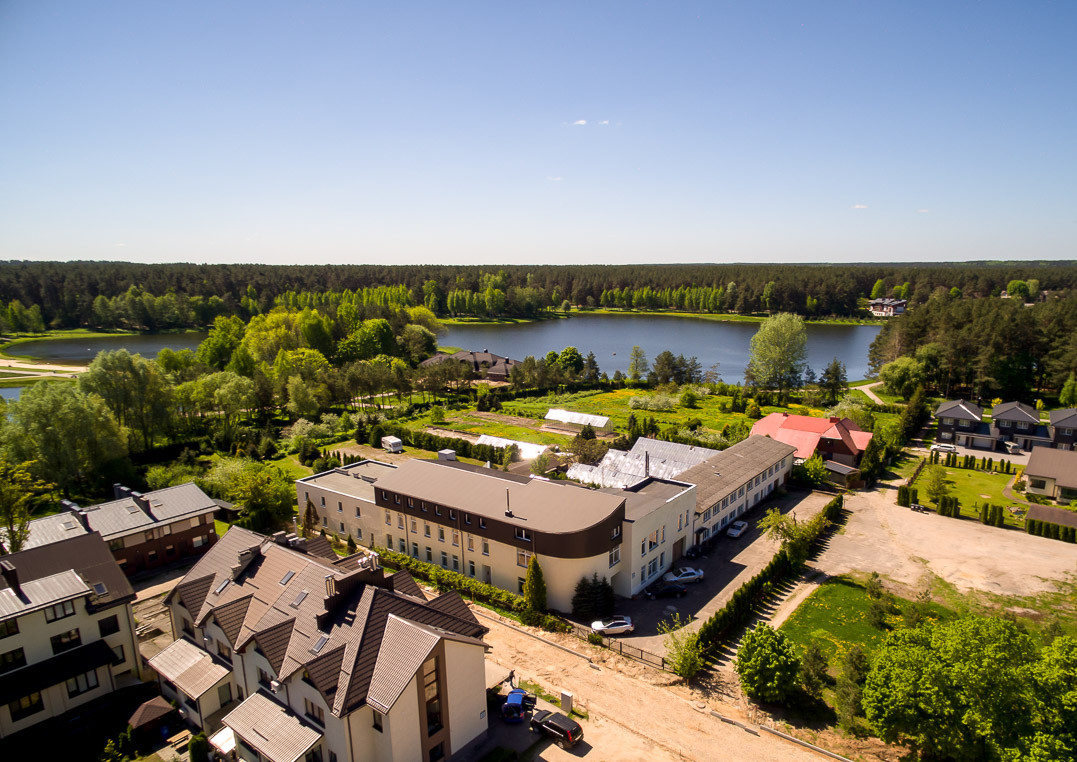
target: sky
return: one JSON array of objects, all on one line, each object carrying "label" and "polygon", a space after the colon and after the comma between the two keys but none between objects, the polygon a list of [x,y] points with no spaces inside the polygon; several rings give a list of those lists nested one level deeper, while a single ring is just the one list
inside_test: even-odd
[{"label": "sky", "polygon": [[2,0],[0,4],[0,260],[104,259],[142,262],[367,263],[450,263],[875,262],[1077,258],[1077,43],[1077,2],[1013,2],[802,0],[674,2],[273,2]]}]

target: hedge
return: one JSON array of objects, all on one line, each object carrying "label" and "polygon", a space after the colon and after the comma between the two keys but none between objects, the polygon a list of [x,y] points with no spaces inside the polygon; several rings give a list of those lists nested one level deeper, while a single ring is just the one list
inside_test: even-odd
[{"label": "hedge", "polygon": [[507,611],[522,612],[526,609],[524,599],[520,596],[467,576],[384,548],[376,547],[376,551],[387,565],[406,570],[414,576],[432,584],[439,590],[456,590],[463,595]]},{"label": "hedge", "polygon": [[1077,542],[1077,528],[1052,523],[1041,520],[1028,520],[1026,523],[1026,532],[1030,534],[1056,539],[1072,543]]},{"label": "hedge", "polygon": [[[705,653],[710,653],[724,640],[748,622],[754,612],[756,605],[767,597],[779,583],[794,577],[799,571],[789,559],[784,549],[777,551],[766,567],[736,590],[724,606],[703,623],[699,631],[699,642]],[[843,507],[843,497],[839,495],[826,504],[820,513],[807,524],[811,544],[818,540],[826,526],[839,518]]]}]

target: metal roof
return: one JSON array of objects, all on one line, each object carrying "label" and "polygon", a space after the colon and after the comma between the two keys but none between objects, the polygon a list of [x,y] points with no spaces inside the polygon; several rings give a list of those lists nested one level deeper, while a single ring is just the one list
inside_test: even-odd
[{"label": "metal roof", "polygon": [[287,708],[260,692],[252,694],[221,720],[224,725],[229,728],[248,745],[272,762],[293,762],[304,756],[324,735]]},{"label": "metal roof", "polygon": [[337,468],[299,479],[298,483],[311,485],[347,496],[354,497],[370,502],[374,502],[374,484],[382,475],[395,469],[394,465],[372,460],[365,460],[354,464]]},{"label": "metal roof", "polygon": [[18,593],[9,587],[0,590],[0,619],[6,619],[23,615],[59,602],[89,595],[92,591],[74,570],[68,570],[34,580],[20,581]]},{"label": "metal roof", "polygon": [[522,460],[532,460],[538,457],[549,449],[548,445],[526,442],[488,435],[481,435],[476,443],[479,445],[488,445],[497,448],[505,448],[511,445],[516,446],[519,455]]},{"label": "metal roof", "polygon": [[595,428],[604,428],[608,426],[610,422],[609,417],[582,413],[560,409],[550,409],[545,416],[545,420],[557,421],[567,423],[581,425],[589,425]]},{"label": "metal roof", "polygon": [[175,641],[165,649],[149,660],[149,664],[163,677],[173,683],[186,695],[196,699],[213,688],[230,674],[230,670],[215,661],[209,654],[185,639]]},{"label": "metal roof", "polygon": [[717,450],[645,438],[639,438],[630,451],[609,450],[600,463],[594,466],[574,464],[569,467],[567,474],[568,478],[605,487],[625,487],[635,484],[648,476],[664,479],[674,479],[686,470],[718,454]]},{"label": "metal roof", "polygon": [[697,512],[703,512],[762,472],[796,452],[796,448],[765,436],[751,436],[710,459],[682,473],[679,480],[697,485]]},{"label": "metal roof", "polygon": [[1040,446],[1032,448],[1028,463],[1024,472],[1024,478],[1035,477],[1042,477],[1054,480],[1057,486],[1073,489],[1077,489],[1077,451],[1063,450]]}]

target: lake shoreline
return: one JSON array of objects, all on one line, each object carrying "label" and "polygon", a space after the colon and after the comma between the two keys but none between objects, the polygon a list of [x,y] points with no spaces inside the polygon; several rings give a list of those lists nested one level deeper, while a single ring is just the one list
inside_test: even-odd
[{"label": "lake shoreline", "polygon": [[[439,318],[439,322],[447,327],[464,326],[473,326],[522,325],[592,316],[629,317],[670,317],[696,319],[715,322],[762,323],[772,315],[764,314],[710,313],[670,310],[630,310],[614,308],[596,308],[573,311],[568,313],[558,312],[543,317],[525,318]],[[858,325],[881,326],[887,322],[885,318],[836,317],[836,316],[812,318],[802,316],[805,324],[831,325]]]}]

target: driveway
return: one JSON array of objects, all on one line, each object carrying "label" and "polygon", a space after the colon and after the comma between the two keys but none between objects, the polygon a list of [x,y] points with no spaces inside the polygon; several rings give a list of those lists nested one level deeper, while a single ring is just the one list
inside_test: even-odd
[{"label": "driveway", "polygon": [[[1001,460],[1007,460],[1013,465],[1023,467],[1027,465],[1030,452],[1024,449],[1019,453],[1011,454],[1001,451],[991,451],[954,445],[959,456],[970,455],[975,457],[979,460],[984,457],[993,458],[996,464]],[[921,457],[929,456],[930,452],[929,447],[907,448],[909,452]],[[940,453],[940,457],[944,457],[946,453]]]},{"label": "driveway", "polygon": [[728,601],[738,587],[761,570],[772,558],[778,547],[777,543],[763,537],[755,525],[770,507],[777,507],[785,514],[793,513],[801,521],[814,517],[834,495],[796,490],[782,497],[766,501],[740,518],[748,522],[750,528],[740,537],[734,540],[721,534],[705,557],[697,559],[684,559],[678,564],[702,569],[705,575],[703,581],[687,584],[688,593],[684,598],[648,600],[644,598],[618,601],[617,613],[631,616],[636,626],[635,633],[623,638],[628,643],[656,654],[664,654],[664,636],[658,634],[657,625],[660,620],[675,612],[694,620],[690,626],[697,628]]}]

